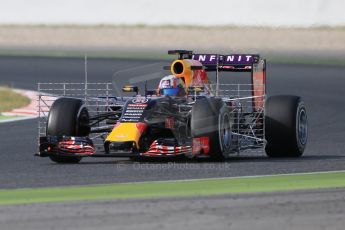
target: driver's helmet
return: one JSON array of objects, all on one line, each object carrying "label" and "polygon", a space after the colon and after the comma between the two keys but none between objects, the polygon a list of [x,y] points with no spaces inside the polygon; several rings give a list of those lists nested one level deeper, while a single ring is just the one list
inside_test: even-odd
[{"label": "driver's helmet", "polygon": [[185,83],[184,82],[182,79],[177,77],[173,75],[169,75],[162,78],[159,84],[159,89],[158,87],[159,93],[160,95],[171,96],[182,96],[186,95]]}]

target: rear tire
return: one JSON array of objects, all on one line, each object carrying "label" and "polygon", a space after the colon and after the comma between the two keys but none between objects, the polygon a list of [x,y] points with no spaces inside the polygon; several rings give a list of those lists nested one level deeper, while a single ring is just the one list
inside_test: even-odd
[{"label": "rear tire", "polygon": [[308,134],[307,115],[306,109],[303,101],[298,96],[280,95],[278,96],[273,96],[268,99],[266,103],[265,132],[267,142],[265,150],[267,155],[270,157],[301,157],[306,147]]},{"label": "rear tire", "polygon": [[208,137],[210,145],[210,157],[214,160],[223,160],[228,157],[229,152],[231,147],[231,117],[228,109],[225,104],[221,99],[217,98],[205,98],[196,101],[192,108],[191,125],[191,133],[193,138],[202,137]]},{"label": "rear tire", "polygon": [[[83,105],[82,100],[73,98],[59,98],[52,105],[48,115],[47,127],[46,136],[88,136],[90,131],[89,124],[89,117],[88,110]],[[50,156],[50,158],[53,162],[60,163],[78,163],[81,159],[81,157],[57,156]]]}]

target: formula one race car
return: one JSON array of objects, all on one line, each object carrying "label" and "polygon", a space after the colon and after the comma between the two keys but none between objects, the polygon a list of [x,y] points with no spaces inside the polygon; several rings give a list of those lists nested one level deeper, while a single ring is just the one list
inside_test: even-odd
[{"label": "formula one race car", "polygon": [[[57,163],[77,163],[84,157],[120,157],[143,158],[168,157],[182,156],[192,158],[205,158],[223,160],[234,154],[249,150],[265,150],[268,157],[298,157],[303,154],[307,141],[307,114],[305,106],[300,97],[286,95],[266,97],[266,61],[258,55],[240,54],[225,55],[211,54],[196,54],[191,51],[173,50],[169,54],[178,55],[178,59],[174,61],[166,68],[172,72],[161,79],[156,89],[148,90],[145,84],[144,94],[140,95],[138,86],[127,85],[122,88],[122,92],[129,92],[136,95],[130,97],[114,96],[111,91],[110,83],[39,83],[39,156],[46,157]],[[250,72],[250,84],[221,84],[219,75],[223,73]],[[209,76],[212,72],[215,76],[215,84],[210,83]],[[89,92],[97,92],[96,96]]]}]

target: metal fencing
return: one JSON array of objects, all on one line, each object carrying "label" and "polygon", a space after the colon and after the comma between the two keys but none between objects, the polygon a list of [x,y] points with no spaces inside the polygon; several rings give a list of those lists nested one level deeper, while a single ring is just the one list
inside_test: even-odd
[{"label": "metal fencing", "polygon": [[[100,114],[106,112],[110,111],[110,105],[113,105],[117,103],[111,96],[112,90],[112,83],[43,83],[38,83],[38,115],[39,113],[38,122],[38,137],[46,136],[46,129],[48,116],[50,108],[54,101],[60,97],[67,97],[76,98],[80,99],[84,101],[85,105],[88,109],[90,116],[95,116]],[[94,145],[98,148],[102,149],[103,145],[103,141],[106,137],[106,133],[98,133],[96,134],[90,134],[90,138],[94,141]],[[95,128],[100,127],[104,127],[108,126],[105,121],[100,121],[102,122],[97,123]]]},{"label": "metal fencing", "polygon": [[233,110],[234,121],[232,134],[238,147],[238,151],[246,150],[248,152],[262,153],[266,143],[265,138],[265,99],[266,97],[264,89],[265,85],[256,85],[253,88],[253,84],[220,84],[216,85],[211,85],[211,87],[217,94],[221,98],[234,106],[238,107],[240,111]]}]

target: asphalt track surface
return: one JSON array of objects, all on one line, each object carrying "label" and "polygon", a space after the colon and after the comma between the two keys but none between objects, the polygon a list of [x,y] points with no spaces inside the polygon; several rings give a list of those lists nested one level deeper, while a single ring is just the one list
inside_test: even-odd
[{"label": "asphalt track surface", "polygon": [[15,230],[20,229],[31,230],[61,229],[88,230],[97,229],[101,230],[120,229],[198,229],[202,230],[215,229],[237,229],[241,230],[256,229],[261,230],[277,229],[288,230],[292,229],[315,230],[343,230],[345,222],[344,215],[344,188],[335,190],[305,191],[278,193],[250,194],[186,198],[174,198],[139,200],[120,200],[88,202],[54,203],[8,206],[0,206],[0,225],[2,229]]},{"label": "asphalt track surface", "polygon": [[[293,94],[302,96],[308,109],[309,127],[309,139],[307,148],[303,157],[296,159],[271,159],[260,153],[232,158],[225,162],[206,162],[186,161],[164,162],[134,163],[125,158],[117,159],[84,159],[79,165],[60,165],[53,163],[47,158],[39,158],[33,156],[37,148],[37,119],[0,124],[0,188],[44,187],[49,186],[76,185],[125,182],[220,177],[243,176],[303,172],[345,170],[345,98],[345,67],[283,64],[268,64],[268,95]],[[56,58],[6,57],[0,57],[0,84],[7,84],[17,88],[30,89],[36,90],[36,82],[82,82],[84,78],[84,59]],[[101,59],[90,59],[88,63],[88,78],[90,82],[109,82],[116,71],[144,65],[150,65],[154,61]],[[130,78],[129,73],[134,71],[127,71],[123,75],[119,75],[116,81],[120,87]],[[236,82],[239,78],[229,78],[224,82]],[[158,80],[149,82],[149,86],[154,87]]]}]

